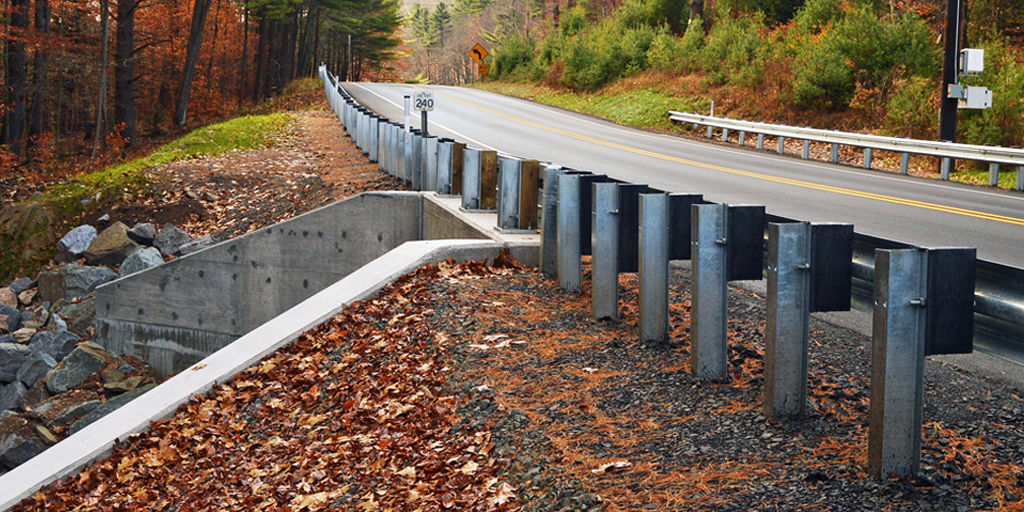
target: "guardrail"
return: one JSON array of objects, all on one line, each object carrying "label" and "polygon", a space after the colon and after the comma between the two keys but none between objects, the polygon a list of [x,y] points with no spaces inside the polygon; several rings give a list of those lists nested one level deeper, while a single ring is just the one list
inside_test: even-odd
[{"label": "guardrail", "polygon": [[556,277],[564,290],[582,290],[582,256],[591,255],[593,319],[619,316],[618,273],[637,272],[640,341],[667,342],[670,331],[668,276],[670,259],[692,261],[690,359],[692,373],[701,378],[728,379],[727,281],[767,279],[768,317],[765,330],[764,413],[773,416],[799,416],[805,413],[809,316],[812,311],[847,311],[853,306],[873,313],[871,399],[868,468],[877,478],[918,472],[920,436],[889,435],[884,432],[920,432],[925,355],[969,353],[977,346],[992,354],[1024,362],[1024,270],[975,259],[975,248],[926,248],[855,233],[851,224],[817,224],[766,214],[763,206],[708,203],[700,194],[672,194],[640,184],[625,183],[610,176],[545,164],[541,182],[538,162],[478,149],[401,127],[359,105],[324,67],[320,69],[329,101],[356,144],[383,169],[419,190],[455,193],[456,176],[461,173],[463,209],[497,211],[500,230],[536,231],[538,206],[542,212],[541,272]]},{"label": "guardrail", "polygon": [[707,138],[713,137],[713,129],[719,129],[722,134],[722,140],[726,142],[730,130],[739,133],[739,144],[744,145],[747,134],[757,135],[757,149],[763,149],[763,136],[779,137],[778,152],[784,153],[784,139],[789,138],[804,140],[802,158],[809,159],[809,141],[831,143],[831,161],[836,164],[840,146],[850,146],[864,149],[864,168],[871,168],[872,150],[881,150],[901,153],[900,174],[907,174],[909,154],[937,157],[941,163],[941,178],[948,181],[950,172],[956,160],[969,160],[989,163],[989,186],[996,186],[1001,165],[1016,167],[1015,190],[1024,190],[1024,149],[964,144],[843,132],[838,131],[798,127],[716,117],[676,111],[669,111],[670,120],[681,123],[708,127]]}]

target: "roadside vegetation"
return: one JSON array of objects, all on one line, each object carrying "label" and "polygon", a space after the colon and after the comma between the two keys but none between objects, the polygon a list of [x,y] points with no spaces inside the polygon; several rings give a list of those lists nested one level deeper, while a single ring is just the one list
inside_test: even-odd
[{"label": "roadside vegetation", "polygon": [[[480,40],[488,44],[490,73],[476,86],[610,118],[622,123],[659,129],[669,128],[664,114],[669,108],[707,113],[711,98],[718,116],[928,139],[937,138],[945,2],[934,0],[887,2],[872,0],[728,0],[713,2],[670,0],[593,0],[558,4],[555,10],[533,0],[455,0],[452,8],[440,4],[432,10],[416,8],[408,24],[422,50],[443,58],[442,46],[458,45],[461,59],[467,49]],[[1010,146],[1024,146],[1024,4],[1009,0],[976,0],[967,2],[964,47],[985,48],[985,72],[963,82],[992,88],[994,100],[991,110],[960,110],[957,142]],[[445,81],[444,62],[433,62],[429,69],[420,69],[412,59],[406,73],[425,73],[433,81]],[[987,183],[987,170],[967,165],[962,179],[980,178]],[[467,66],[460,59],[449,66]]]}]

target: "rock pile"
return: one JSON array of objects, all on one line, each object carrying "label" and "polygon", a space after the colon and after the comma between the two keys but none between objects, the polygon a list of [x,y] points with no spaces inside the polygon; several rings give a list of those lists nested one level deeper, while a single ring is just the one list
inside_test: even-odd
[{"label": "rock pile", "polygon": [[19,465],[65,437],[78,431],[154,386],[159,379],[149,367],[135,358],[111,354],[91,339],[95,317],[95,289],[103,283],[163,264],[165,259],[194,252],[213,243],[209,237],[194,239],[171,223],[159,230],[152,224],[140,223],[131,228],[120,222],[114,222],[100,231],[89,225],[77,226],[58,241],[57,262],[35,279],[21,277],[0,288],[0,474]]}]

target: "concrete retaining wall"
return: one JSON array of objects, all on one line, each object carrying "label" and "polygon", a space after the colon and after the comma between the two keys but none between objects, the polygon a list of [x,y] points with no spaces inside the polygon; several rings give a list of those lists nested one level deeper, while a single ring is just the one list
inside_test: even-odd
[{"label": "concrete retaining wall", "polygon": [[111,282],[97,289],[96,338],[111,351],[135,355],[165,375],[176,373],[405,242],[420,239],[494,239],[493,234],[464,220],[426,194],[411,192],[371,192],[343,200],[269,227],[264,228],[148,270]]}]

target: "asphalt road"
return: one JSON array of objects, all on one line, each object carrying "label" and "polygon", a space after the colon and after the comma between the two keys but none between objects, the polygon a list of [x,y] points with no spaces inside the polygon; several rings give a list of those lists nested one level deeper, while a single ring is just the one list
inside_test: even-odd
[{"label": "asphalt road", "polygon": [[[422,86],[435,94],[436,109],[428,114],[429,132],[508,154],[547,161],[572,168],[591,171],[669,191],[703,193],[707,200],[732,204],[764,204],[769,213],[807,221],[853,223],[857,232],[929,247],[956,246],[977,247],[979,259],[1024,268],[1024,194],[940,182],[799,159],[770,152],[705,143],[625,127],[540,104],[473,89],[442,86]],[[403,97],[422,87],[402,84],[344,83],[346,90],[363,104],[397,122],[403,120]],[[414,112],[411,124],[420,126],[419,116]]]}]

